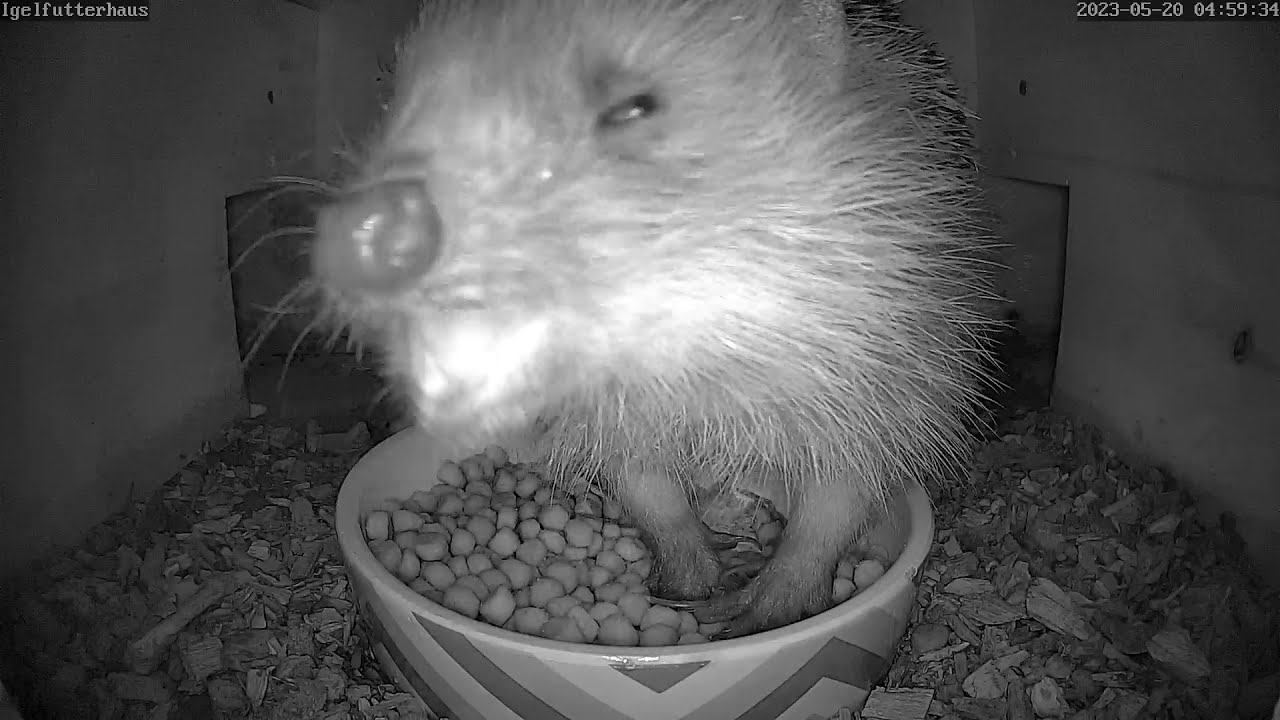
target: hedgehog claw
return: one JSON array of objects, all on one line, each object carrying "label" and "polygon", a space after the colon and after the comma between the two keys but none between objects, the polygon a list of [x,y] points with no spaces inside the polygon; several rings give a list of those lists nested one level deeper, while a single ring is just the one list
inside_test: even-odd
[{"label": "hedgehog claw", "polygon": [[700,624],[717,624],[724,623],[724,627],[708,636],[708,640],[724,640],[751,634],[759,630],[759,620],[751,614],[746,612],[751,604],[751,595],[743,590],[731,590],[705,600],[669,600],[661,598],[651,598],[652,604],[665,606],[678,610],[691,612]]},{"label": "hedgehog claw", "polygon": [[656,604],[663,604],[678,610],[690,611],[700,623],[717,623],[729,621],[741,614],[749,604],[749,596],[740,590],[731,590],[704,600],[690,601],[669,601],[657,599],[652,600]]},{"label": "hedgehog claw", "polygon": [[651,597],[651,604],[664,606],[680,611],[691,612],[700,623],[717,623],[727,621],[735,617],[745,609],[748,603],[746,595],[737,589],[719,594],[705,600],[678,600],[655,597]]},{"label": "hedgehog claw", "polygon": [[717,551],[727,551],[734,550],[742,552],[764,552],[764,548],[760,546],[760,541],[753,536],[738,536],[740,534],[712,532],[712,538],[709,545]]},{"label": "hedgehog claw", "polygon": [[731,639],[744,634],[739,632],[731,625],[726,625],[724,628],[710,635],[707,639],[710,641],[718,641]]},{"label": "hedgehog claw", "polygon": [[753,634],[760,630],[757,620],[748,613],[744,613],[726,622],[723,628],[711,635],[708,639],[713,641],[720,640],[726,640]]},{"label": "hedgehog claw", "polygon": [[705,604],[707,601],[669,599],[655,596],[650,596],[650,604],[657,605],[674,609],[678,611],[691,611],[696,607]]},{"label": "hedgehog claw", "polygon": [[[709,607],[726,603],[725,597],[737,594],[747,585],[752,577],[758,572],[764,560],[747,562],[723,572],[720,577],[720,585],[717,589],[721,594],[705,599],[694,600],[665,598],[651,595],[650,600],[651,604],[664,606],[680,611],[690,611],[697,617],[699,612],[708,612]],[[734,599],[731,604],[745,606],[745,600]]]},{"label": "hedgehog claw", "polygon": [[710,544],[712,548],[718,552],[733,550],[763,552],[759,542],[755,537],[721,532],[712,532]]}]

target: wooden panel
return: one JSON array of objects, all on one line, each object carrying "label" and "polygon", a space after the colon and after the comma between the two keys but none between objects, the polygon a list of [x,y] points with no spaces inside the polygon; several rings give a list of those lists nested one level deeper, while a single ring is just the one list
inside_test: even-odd
[{"label": "wooden panel", "polygon": [[1280,23],[1227,23],[1083,22],[1073,19],[1074,3],[1033,3],[1020,0],[974,0],[979,95],[983,118],[981,134],[988,166],[997,174],[1056,184],[1068,184],[1082,168],[1091,165],[1215,185],[1248,194],[1280,192],[1280,70]]}]

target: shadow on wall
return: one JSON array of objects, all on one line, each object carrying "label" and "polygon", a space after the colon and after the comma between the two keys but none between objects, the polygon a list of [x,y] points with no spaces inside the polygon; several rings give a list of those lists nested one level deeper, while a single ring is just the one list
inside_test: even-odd
[{"label": "shadow on wall", "polygon": [[307,291],[306,282],[309,272],[309,249],[316,208],[323,199],[307,189],[274,187],[241,193],[226,199],[228,258],[239,350],[242,360],[321,354],[326,352],[351,353],[342,336],[333,336],[331,329],[320,325],[318,296]]},{"label": "shadow on wall", "polygon": [[983,191],[997,216],[994,232],[998,241],[1004,245],[998,257],[1004,267],[997,274],[997,290],[1010,304],[1008,321],[1012,327],[1002,340],[1000,351],[1010,391],[1001,404],[1009,410],[1038,408],[1050,404],[1057,360],[1063,296],[1064,262],[1067,238],[1068,193],[1067,187],[986,175],[982,179]]},{"label": "shadow on wall", "polygon": [[[305,5],[288,2],[227,3],[221,0],[155,4],[148,22],[23,22],[6,24],[0,77],[0,138],[8,140],[0,170],[0,198],[21,211],[6,219],[7,254],[1,286],[6,337],[22,339],[9,352],[4,433],[14,449],[10,466],[0,478],[0,578],[23,568],[57,544],[73,542],[88,528],[163,483],[182,463],[182,457],[246,410],[227,257],[227,198],[278,174],[314,175],[327,169],[312,167],[366,132],[377,115],[379,63],[416,10],[413,0],[368,4],[348,0]],[[327,389],[323,374],[313,385]]]},{"label": "shadow on wall", "polygon": [[310,188],[278,187],[246,192],[227,198],[227,240],[238,345],[243,365],[245,390],[251,404],[268,418],[318,422],[323,431],[340,432],[361,421],[383,428],[396,413],[378,372],[375,350],[323,315],[321,298],[307,285],[310,268],[309,248],[316,209],[324,197]]},{"label": "shadow on wall", "polygon": [[72,542],[92,525],[163,483],[202,442],[244,410],[227,273],[223,197],[263,176],[292,170],[287,161],[309,155],[315,147],[314,123],[296,121],[313,115],[316,13],[290,3],[235,3],[195,0],[156,6],[147,22],[17,22],[6,24],[0,78],[0,138],[7,140],[0,170],[0,198],[22,211],[6,218],[5,303],[6,335],[23,339],[12,348],[6,438],[14,444],[11,464],[0,479],[0,576],[36,560],[54,544]]}]

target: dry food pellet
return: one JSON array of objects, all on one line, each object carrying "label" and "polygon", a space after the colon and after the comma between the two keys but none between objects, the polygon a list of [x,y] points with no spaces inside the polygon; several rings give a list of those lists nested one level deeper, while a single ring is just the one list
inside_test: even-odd
[{"label": "dry food pellet", "polygon": [[495,568],[491,568],[481,572],[478,575],[487,586],[495,590],[501,587],[506,587],[509,591],[511,582],[507,575],[502,570]]},{"label": "dry food pellet", "polygon": [[481,601],[488,598],[490,592],[490,588],[482,579],[475,575],[465,575],[458,577],[455,581],[455,585],[459,585],[467,588],[473,591]]},{"label": "dry food pellet", "polygon": [[853,572],[853,583],[859,589],[865,589],[885,574],[885,567],[879,560],[867,559],[858,563]]},{"label": "dry food pellet", "polygon": [[650,606],[648,596],[635,593],[627,593],[617,601],[617,605],[622,615],[624,615],[632,625],[639,627]]},{"label": "dry food pellet", "polygon": [[[652,604],[644,580],[652,570],[653,558],[615,499],[597,494],[590,484],[577,478],[564,489],[551,488],[534,469],[512,463],[504,449],[491,445],[480,454],[440,465],[433,487],[413,492],[399,507],[369,511],[361,525],[371,552],[383,566],[419,595],[465,616],[520,633],[566,641],[646,647],[707,642],[724,624],[699,624],[692,614]],[[841,603],[881,578],[891,558],[881,547],[853,549],[838,563],[832,586],[833,600]],[[784,526],[765,510],[756,511],[756,539],[768,557]]]},{"label": "dry food pellet", "polygon": [[593,618],[600,622],[611,615],[616,614],[620,612],[616,604],[608,601],[599,601],[589,609],[589,613]]},{"label": "dry food pellet", "polygon": [[597,600],[613,603],[615,604],[626,594],[627,590],[625,586],[616,582],[610,582],[596,589],[595,594]]},{"label": "dry food pellet", "polygon": [[465,478],[459,465],[451,461],[445,461],[440,467],[437,474],[437,479],[446,485],[452,487],[461,487],[465,485]]},{"label": "dry food pellet", "polygon": [[504,468],[497,473],[493,486],[494,495],[504,495],[510,493],[514,493],[517,483],[515,475],[509,470]]},{"label": "dry food pellet", "polygon": [[535,580],[530,587],[530,601],[532,605],[536,607],[545,608],[548,602],[554,598],[564,596],[564,588],[561,583],[551,578],[546,577],[542,577]]},{"label": "dry food pellet", "polygon": [[458,464],[465,479],[469,482],[479,481],[484,479],[483,467],[476,455],[465,459]]},{"label": "dry food pellet", "polygon": [[464,501],[457,495],[448,495],[443,497],[437,507],[436,514],[446,518],[458,515],[464,510]]},{"label": "dry food pellet", "polygon": [[596,555],[596,566],[604,569],[613,574],[622,574],[626,568],[626,561],[613,550],[603,550]]},{"label": "dry food pellet", "polygon": [[581,601],[577,598],[571,595],[563,595],[553,598],[548,601],[545,608],[552,617],[560,617],[567,616],[569,612],[572,608],[581,606]]},{"label": "dry food pellet", "polygon": [[599,623],[600,627],[597,638],[601,644],[617,646],[635,646],[639,640],[639,633],[629,620],[624,616],[616,613],[607,617]]},{"label": "dry food pellet", "polygon": [[527,475],[518,481],[515,487],[515,494],[521,498],[530,498],[539,488],[539,481],[536,476]]},{"label": "dry food pellet", "polygon": [[438,562],[431,562],[423,565],[420,571],[420,575],[430,583],[435,588],[441,590],[445,590],[454,583],[456,576],[450,568],[446,564]]},{"label": "dry food pellet", "polygon": [[498,528],[506,529],[517,527],[519,520],[517,507],[513,505],[511,506],[502,506],[497,510],[495,523]]},{"label": "dry food pellet", "polygon": [[467,516],[476,515],[490,508],[491,504],[491,500],[487,497],[482,495],[466,495],[464,498],[463,511]]},{"label": "dry food pellet", "polygon": [[456,530],[451,538],[449,549],[451,554],[456,557],[469,555],[475,549],[477,542],[476,537],[469,531],[464,528]]},{"label": "dry food pellet", "polygon": [[400,509],[393,511],[390,518],[393,532],[400,533],[408,531],[415,531],[424,524],[424,520],[420,514],[404,509]]},{"label": "dry food pellet", "polygon": [[550,529],[540,531],[537,537],[545,544],[549,553],[558,555],[564,553],[568,545],[564,534]]},{"label": "dry food pellet", "polygon": [[366,539],[370,542],[382,541],[387,539],[390,535],[390,515],[384,511],[373,511],[368,514],[365,521],[365,533]]},{"label": "dry food pellet", "polygon": [[404,504],[405,508],[414,512],[421,513],[429,513],[435,510],[436,496],[429,491],[425,490],[420,490],[414,492]]},{"label": "dry food pellet", "polygon": [[397,533],[393,539],[396,545],[400,547],[403,550],[411,548],[417,541],[418,537],[418,533],[411,531],[406,531],[404,532]]},{"label": "dry food pellet", "polygon": [[542,526],[536,518],[530,517],[520,521],[516,529],[518,534],[522,540],[528,540],[538,537],[542,531]]},{"label": "dry food pellet", "polygon": [[513,613],[511,621],[517,632],[533,635],[540,634],[541,629],[550,619],[549,615],[543,608],[529,607],[521,607]]},{"label": "dry food pellet", "polygon": [[651,626],[647,629],[640,631],[639,638],[639,645],[646,647],[654,647],[675,645],[678,639],[678,635],[676,629],[669,626],[660,624]]},{"label": "dry food pellet", "polygon": [[448,560],[447,564],[449,568],[454,574],[456,576],[462,576],[469,573],[465,556],[453,556]]},{"label": "dry food pellet", "polygon": [[611,581],[614,575],[613,571],[597,563],[589,569],[588,579],[586,584],[593,588],[598,588]]},{"label": "dry food pellet", "polygon": [[383,567],[393,570],[399,566],[401,555],[401,548],[393,542],[385,539],[381,539],[370,543],[370,549]]},{"label": "dry food pellet", "polygon": [[419,577],[409,583],[409,588],[420,595],[426,596],[429,594],[437,592],[425,578]]},{"label": "dry food pellet", "polygon": [[616,582],[629,590],[627,591],[634,591],[635,588],[643,588],[643,578],[638,574],[628,569],[628,572],[624,573],[616,578]]},{"label": "dry food pellet", "polygon": [[564,530],[569,520],[569,515],[568,510],[559,505],[552,504],[543,508],[538,517],[538,523],[544,528],[560,531]]},{"label": "dry food pellet", "polygon": [[471,589],[459,584],[455,584],[444,591],[444,606],[467,617],[473,618],[477,617],[481,601]]},{"label": "dry food pellet", "polygon": [[396,574],[398,578],[405,582],[409,582],[420,576],[421,562],[416,554],[410,550],[406,552],[402,552],[400,561],[397,565]]},{"label": "dry food pellet", "polygon": [[658,605],[653,605],[648,607],[638,624],[639,628],[642,632],[655,625],[667,625],[674,629],[679,629],[681,626],[681,617],[677,611],[669,607]]},{"label": "dry food pellet", "polygon": [[579,605],[569,609],[567,616],[574,621],[582,632],[587,642],[594,642],[598,636],[599,630],[599,623],[584,608]]},{"label": "dry food pellet", "polygon": [[546,544],[539,538],[535,537],[521,543],[515,552],[516,558],[525,563],[531,566],[536,566],[540,565],[547,555],[547,549]]},{"label": "dry food pellet", "polygon": [[508,557],[514,554],[520,543],[520,539],[512,529],[504,526],[496,532],[493,538],[488,544],[489,549],[493,551],[498,557]]},{"label": "dry food pellet", "polygon": [[485,448],[483,452],[490,460],[494,466],[500,467],[508,464],[508,453],[502,447],[495,445],[490,445]]},{"label": "dry food pellet", "polygon": [[696,634],[698,629],[698,624],[696,618],[689,612],[683,611],[679,613],[680,619],[679,629],[682,635]]},{"label": "dry food pellet", "polygon": [[837,576],[833,584],[833,591],[832,595],[834,603],[839,604],[851,598],[856,591],[856,585],[851,579]]},{"label": "dry food pellet", "polygon": [[515,610],[516,600],[507,586],[498,586],[482,604],[479,609],[479,614],[489,623],[500,626],[507,622]]},{"label": "dry food pellet", "polygon": [[449,554],[449,537],[447,533],[441,532],[433,532],[419,535],[418,540],[412,548],[421,560],[431,562],[442,560]]},{"label": "dry food pellet", "polygon": [[470,573],[477,575],[493,567],[492,561],[489,556],[479,552],[475,552],[467,557],[467,566]]},{"label": "dry food pellet", "polygon": [[586,520],[579,518],[574,518],[566,522],[563,529],[567,543],[576,547],[589,547],[596,536],[596,532]]},{"label": "dry food pellet", "polygon": [[502,560],[498,567],[505,574],[509,580],[512,588],[518,590],[527,586],[532,582],[534,574],[534,569],[520,560],[515,558],[510,558]]},{"label": "dry food pellet", "polygon": [[625,536],[619,538],[615,543],[613,549],[625,562],[632,562],[638,560],[645,556],[647,552],[643,545],[635,537]]},{"label": "dry food pellet", "polygon": [[542,571],[544,577],[553,579],[560,582],[566,594],[571,593],[578,585],[578,580],[579,572],[577,568],[567,562],[559,561],[545,566]]},{"label": "dry food pellet", "polygon": [[541,633],[546,638],[565,642],[580,643],[587,641],[585,636],[578,625],[573,619],[566,617],[551,617],[543,626]]}]

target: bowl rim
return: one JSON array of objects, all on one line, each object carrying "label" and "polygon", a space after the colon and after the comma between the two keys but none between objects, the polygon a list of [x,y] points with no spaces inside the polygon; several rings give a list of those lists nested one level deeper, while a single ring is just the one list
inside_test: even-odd
[{"label": "bowl rim", "polygon": [[868,589],[818,615],[782,627],[739,638],[697,644],[644,647],[621,647],[551,640],[507,630],[457,613],[416,593],[377,561],[364,538],[359,514],[361,479],[414,442],[431,444],[431,438],[417,426],[409,426],[384,440],[361,457],[345,476],[338,494],[335,515],[336,533],[348,572],[360,573],[377,594],[393,597],[417,614],[469,638],[482,637],[486,642],[522,653],[536,652],[544,657],[570,663],[606,661],[634,666],[710,660],[728,653],[741,655],[775,651],[813,637],[833,637],[837,629],[848,625],[854,617],[884,607],[892,597],[914,585],[934,542],[933,504],[920,481],[911,478],[895,502],[906,502],[909,527],[906,543],[896,561]]}]

